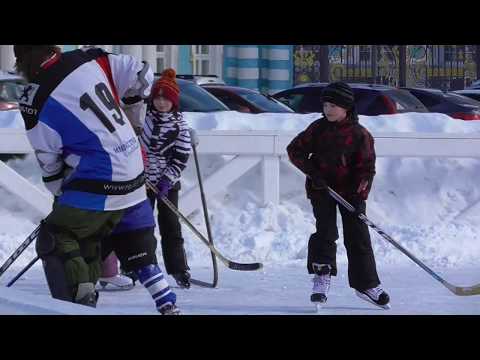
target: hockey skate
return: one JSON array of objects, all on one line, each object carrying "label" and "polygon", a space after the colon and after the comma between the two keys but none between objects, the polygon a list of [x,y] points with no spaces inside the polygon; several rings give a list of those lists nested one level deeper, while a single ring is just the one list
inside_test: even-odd
[{"label": "hockey skate", "polygon": [[75,303],[95,308],[98,301],[99,295],[98,291],[94,290],[94,283],[80,283],[78,286],[77,293],[74,301]]},{"label": "hockey skate", "polygon": [[98,301],[99,295],[98,291],[95,290],[95,291],[86,295],[82,298],[76,301],[76,303],[83,305],[88,306],[95,308]]},{"label": "hockey skate", "polygon": [[180,315],[180,311],[178,307],[175,304],[167,303],[166,304],[159,308],[158,311],[163,315]]},{"label": "hockey skate", "polygon": [[363,290],[364,291],[355,290],[356,294],[358,297],[384,309],[389,309],[391,308],[389,304],[390,300],[389,296],[380,285],[374,288]]},{"label": "hockey skate", "polygon": [[130,277],[119,274],[112,277],[107,277],[99,278],[99,283],[102,290],[113,291],[123,291],[132,289],[134,286],[134,282]]},{"label": "hockey skate", "polygon": [[177,273],[172,275],[175,280],[177,284],[180,288],[185,288],[187,289],[191,287],[190,278],[191,277],[188,271]]},{"label": "hockey skate", "polygon": [[311,302],[315,303],[317,311],[320,310],[327,300],[327,297],[330,286],[331,274],[331,266],[327,264],[321,264],[313,263],[312,266],[315,274],[313,280],[313,286],[311,298]]},{"label": "hockey skate", "polygon": [[137,274],[133,271],[127,272],[123,270],[121,270],[121,274],[128,277],[132,280],[134,285],[137,283],[135,282],[139,280],[139,279]]}]

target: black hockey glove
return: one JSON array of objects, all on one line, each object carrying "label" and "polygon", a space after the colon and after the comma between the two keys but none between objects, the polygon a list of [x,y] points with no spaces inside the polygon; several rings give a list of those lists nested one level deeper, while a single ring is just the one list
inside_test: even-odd
[{"label": "black hockey glove", "polygon": [[365,200],[363,200],[363,198],[357,194],[353,195],[350,200],[349,202],[355,209],[354,213],[357,217],[358,216],[361,214],[365,214],[366,204]]}]

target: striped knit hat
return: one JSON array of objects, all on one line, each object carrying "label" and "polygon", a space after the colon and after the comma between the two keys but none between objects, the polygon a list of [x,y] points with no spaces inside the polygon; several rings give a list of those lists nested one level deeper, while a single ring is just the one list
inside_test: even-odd
[{"label": "striped knit hat", "polygon": [[174,108],[178,109],[179,105],[179,96],[180,92],[179,87],[176,81],[176,73],[174,69],[168,68],[162,72],[160,79],[156,81],[156,82],[153,86],[151,94],[153,99],[159,95],[161,89],[162,91],[162,96],[170,100],[173,104]]},{"label": "striped knit hat", "polygon": [[329,102],[348,110],[352,109],[355,104],[353,91],[349,85],[343,82],[334,82],[325,87],[322,92],[322,102]]}]

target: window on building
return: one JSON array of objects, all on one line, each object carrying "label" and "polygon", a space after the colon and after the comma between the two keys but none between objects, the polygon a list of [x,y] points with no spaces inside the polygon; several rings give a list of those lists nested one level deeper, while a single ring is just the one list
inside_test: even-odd
[{"label": "window on building", "polygon": [[193,45],[192,47],[193,75],[208,75],[211,73],[212,55],[213,55],[209,45]]},{"label": "window on building", "polygon": [[162,72],[166,67],[166,49],[165,45],[157,45],[156,48],[156,72]]},{"label": "window on building", "polygon": [[115,54],[120,54],[121,52],[121,45],[112,45],[112,53]]},{"label": "window on building", "polygon": [[156,72],[162,72],[165,68],[165,63],[164,58],[157,57],[156,66]]}]

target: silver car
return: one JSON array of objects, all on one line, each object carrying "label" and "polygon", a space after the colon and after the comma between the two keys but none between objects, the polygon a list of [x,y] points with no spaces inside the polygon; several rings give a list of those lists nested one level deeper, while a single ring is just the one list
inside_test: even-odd
[{"label": "silver car", "polygon": [[18,103],[25,81],[21,76],[13,74],[0,70],[0,128],[24,128],[24,124],[18,107]]}]

